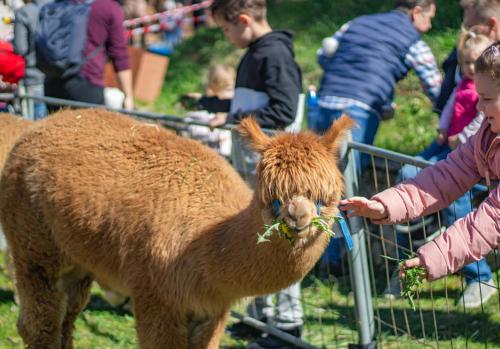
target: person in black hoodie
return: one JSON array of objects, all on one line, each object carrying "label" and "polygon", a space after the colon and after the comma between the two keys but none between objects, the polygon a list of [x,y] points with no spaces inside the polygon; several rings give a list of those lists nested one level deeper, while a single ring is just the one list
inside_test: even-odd
[{"label": "person in black hoodie", "polygon": [[[302,92],[302,80],[301,71],[294,58],[292,34],[286,31],[272,30],[266,18],[266,0],[214,0],[211,9],[214,20],[223,31],[226,39],[238,48],[247,49],[239,64],[237,71],[234,96],[230,104],[229,114],[220,114],[209,123],[212,128],[228,123],[234,124],[251,115],[264,129],[285,129],[292,124],[297,113],[299,96]],[[276,294],[278,300],[276,306],[271,300],[274,296],[257,297],[256,302],[248,307],[250,315],[265,321],[290,334],[300,337],[303,320],[303,313],[300,301],[300,282]],[[247,149],[238,134],[232,133],[232,158],[233,164],[242,176],[252,184],[259,155]],[[256,342],[250,344],[247,348],[284,348],[290,346],[275,336],[260,337]],[[228,330],[235,336],[243,334],[246,326],[242,323],[237,323]]]}]

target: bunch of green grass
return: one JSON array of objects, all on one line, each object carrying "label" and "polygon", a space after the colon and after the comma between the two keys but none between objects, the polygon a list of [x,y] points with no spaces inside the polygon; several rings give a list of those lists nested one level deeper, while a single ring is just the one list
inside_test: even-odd
[{"label": "bunch of green grass", "polygon": [[[416,310],[416,306],[414,301],[416,294],[420,292],[423,288],[424,281],[426,276],[426,270],[420,266],[405,269],[404,276],[402,280],[402,288],[400,294],[403,297],[407,299],[414,312]],[[388,256],[382,255],[383,258],[394,261],[398,262],[400,271],[402,269],[404,262],[394,258]],[[416,255],[413,255],[409,258],[412,258]]]},{"label": "bunch of green grass", "polygon": [[[284,238],[289,241],[292,246],[296,243],[296,236],[292,233],[290,228],[285,222],[276,220],[270,225],[264,225],[265,231],[261,234],[257,233],[258,237],[257,243],[270,242],[269,238],[276,234],[280,238]],[[335,233],[330,228],[333,222],[337,221],[340,218],[333,216],[319,216],[315,217],[311,220],[311,224],[316,227],[321,231],[326,233],[328,235],[328,239],[335,236]]]}]

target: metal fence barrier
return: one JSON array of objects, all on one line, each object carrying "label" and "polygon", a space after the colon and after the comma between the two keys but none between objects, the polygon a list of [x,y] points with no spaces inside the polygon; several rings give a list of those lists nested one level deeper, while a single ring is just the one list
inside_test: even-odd
[{"label": "metal fence barrier", "polygon": [[[454,305],[451,297],[464,291],[464,279],[460,276],[450,276],[433,283],[426,283],[424,290],[417,294],[416,305],[418,309],[414,312],[404,300],[384,295],[383,289],[390,286],[398,265],[380,256],[397,257],[397,249],[401,248],[411,254],[419,245],[409,232],[410,248],[398,245],[398,235],[404,227],[371,225],[368,221],[356,217],[349,220],[353,241],[353,251],[342,251],[340,260],[333,269],[327,261],[325,268],[317,268],[303,280],[301,301],[304,309],[304,334],[301,340],[257,320],[241,314],[236,309],[232,313],[233,317],[251,326],[279,337],[301,348],[335,348],[366,349],[377,348],[500,348],[500,326],[499,253],[496,249],[487,258],[493,272],[493,282],[483,283],[485,287],[493,287],[496,293],[488,303],[481,302],[480,307],[470,310],[461,305]],[[367,145],[348,141],[342,148],[346,197],[360,195],[369,196],[395,184],[397,175],[404,164],[422,168],[432,164],[428,161]],[[114,110],[144,120],[154,122],[183,134],[187,127],[194,125],[207,126],[200,122],[188,122],[177,116],[146,112]],[[26,117],[31,118],[28,107],[22,107],[24,101],[39,101],[65,107],[90,108],[105,108],[104,106],[45,97],[41,98],[29,95],[17,96],[2,93],[0,99],[15,99],[18,110]],[[429,226],[427,217],[421,219],[421,240],[426,241],[434,233],[442,232],[445,228],[441,212],[434,216],[433,228]],[[371,159],[371,167],[361,172],[353,154],[354,151],[369,155]],[[223,128],[231,131],[233,126],[229,125]],[[471,205],[476,204],[471,195]]]}]

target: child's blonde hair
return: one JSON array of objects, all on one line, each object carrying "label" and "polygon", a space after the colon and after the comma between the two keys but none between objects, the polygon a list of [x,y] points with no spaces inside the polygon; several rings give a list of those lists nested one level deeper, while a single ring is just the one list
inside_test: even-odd
[{"label": "child's blonde hair", "polygon": [[476,61],[475,66],[476,73],[481,73],[489,75],[499,86],[500,84],[500,41],[497,41],[486,49]]},{"label": "child's blonde hair", "polygon": [[460,64],[462,64],[464,55],[465,55],[471,51],[481,47],[487,48],[493,42],[490,38],[482,34],[477,34],[474,30],[474,28],[468,29],[462,27],[461,33],[459,37],[457,46],[458,54],[458,60]]},{"label": "child's blonde hair", "polygon": [[222,92],[230,90],[234,90],[236,73],[234,68],[231,66],[223,64],[217,64],[212,66],[209,70],[207,80],[206,93],[214,96],[218,96]]}]

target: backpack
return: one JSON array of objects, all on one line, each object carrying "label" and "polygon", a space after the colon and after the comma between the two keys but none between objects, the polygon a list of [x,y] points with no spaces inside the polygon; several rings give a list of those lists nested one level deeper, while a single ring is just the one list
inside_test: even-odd
[{"label": "backpack", "polygon": [[84,63],[90,59],[99,51],[101,46],[85,58],[83,53],[87,38],[87,29],[91,6],[93,0],[75,1],[77,0],[62,0],[44,5],[40,10],[39,17],[39,23],[35,37],[35,42],[37,61],[37,68],[41,70],[47,77],[60,78],[67,78],[78,74]]}]

